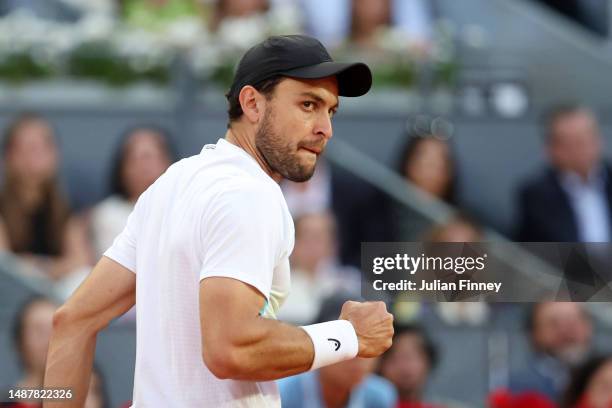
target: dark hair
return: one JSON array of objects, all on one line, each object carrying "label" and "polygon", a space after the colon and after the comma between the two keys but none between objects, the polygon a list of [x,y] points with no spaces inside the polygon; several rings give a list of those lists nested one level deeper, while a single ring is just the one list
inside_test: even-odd
[{"label": "dark hair", "polygon": [[[231,127],[231,123],[239,119],[243,115],[243,111],[239,99],[240,88],[233,93],[230,94],[231,90],[226,93],[226,97],[228,101],[228,117],[229,119],[227,127]],[[252,85],[256,90],[262,94],[269,100],[277,86],[285,77],[277,75]]]},{"label": "dark hair", "polygon": [[404,145],[399,149],[400,155],[397,161],[397,172],[404,177],[408,177],[405,171],[407,165],[415,156],[417,149],[421,143],[431,139],[435,140],[447,145],[449,150],[448,161],[449,159],[449,168],[452,176],[445,192],[441,198],[446,202],[452,205],[456,204],[457,178],[457,167],[453,157],[454,156],[451,144],[446,140],[440,139],[431,134],[421,135],[406,131]]},{"label": "dark hair", "polygon": [[582,365],[573,371],[569,384],[563,397],[561,407],[566,408],[574,408],[579,402],[588,387],[590,382],[595,374],[607,363],[612,361],[612,354],[607,354],[605,355],[598,355],[590,358]]},{"label": "dark hair", "polygon": [[21,127],[31,122],[39,121],[41,122],[45,122],[48,126],[52,128],[51,124],[49,122],[45,117],[38,113],[33,111],[27,111],[19,113],[16,117],[6,128],[3,133],[2,152],[4,157],[10,148],[15,136]]},{"label": "dark hair", "polygon": [[41,295],[33,295],[21,303],[17,310],[13,319],[12,330],[12,338],[14,346],[18,352],[19,362],[23,368],[25,364],[23,345],[23,332],[25,324],[25,318],[27,313],[34,304],[41,303],[48,303],[56,306],[55,302]]},{"label": "dark hair", "polygon": [[[42,219],[43,231],[36,233],[34,216],[20,201],[20,195],[17,194],[21,180],[10,172],[6,159],[4,165],[5,170],[3,184],[0,194],[0,212],[3,216],[11,250],[16,253],[30,252],[54,256],[60,255],[63,251],[63,240],[57,238],[63,236],[70,214],[70,208],[67,200],[60,186],[57,173],[40,186],[42,198],[36,210]],[[46,118],[36,112],[25,112],[18,115],[6,128],[2,145],[3,155],[5,159],[15,141],[23,127],[33,122],[40,122],[49,127],[53,144],[57,147],[58,143],[53,126]]]},{"label": "dark hair", "polygon": [[526,312],[524,326],[525,330],[531,335],[532,335],[535,328],[536,315],[540,306],[544,303],[542,302],[534,302],[529,304]]},{"label": "dark hair", "polygon": [[553,127],[558,120],[564,117],[581,111],[590,112],[590,110],[582,104],[574,102],[567,102],[565,103],[561,103],[553,106],[544,112],[542,116],[541,121],[544,131],[545,140],[549,143],[552,139],[553,133]]},{"label": "dark hair", "polygon": [[153,124],[138,124],[128,128],[123,132],[115,149],[110,176],[110,194],[115,194],[128,199],[128,194],[122,178],[122,171],[126,155],[126,146],[131,136],[136,132],[143,131],[154,133],[160,136],[161,140],[160,146],[165,150],[171,163],[175,161],[176,157],[174,146],[172,144],[172,138],[170,132],[163,127]]},{"label": "dark hair", "polygon": [[438,358],[439,358],[437,349],[425,329],[420,325],[415,323],[407,324],[395,324],[394,325],[394,330],[393,343],[390,349],[381,355],[379,365],[379,374],[382,366],[389,357],[396,344],[396,340],[403,335],[416,336],[421,339],[422,350],[428,361],[430,369],[432,369],[436,367],[438,363]]}]

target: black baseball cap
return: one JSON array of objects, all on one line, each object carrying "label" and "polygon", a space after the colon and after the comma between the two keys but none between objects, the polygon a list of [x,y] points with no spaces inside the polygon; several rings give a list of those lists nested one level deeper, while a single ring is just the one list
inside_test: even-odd
[{"label": "black baseball cap", "polygon": [[249,49],[244,55],[240,61],[235,72],[233,82],[227,97],[236,96],[245,85],[255,85],[265,80],[278,75],[294,78],[307,79],[315,79],[333,76],[337,78],[340,96],[354,97],[363,95],[369,91],[372,83],[372,75],[368,66],[362,62],[352,63],[335,63],[325,48],[317,39],[304,35],[288,35],[284,36],[273,36]]}]

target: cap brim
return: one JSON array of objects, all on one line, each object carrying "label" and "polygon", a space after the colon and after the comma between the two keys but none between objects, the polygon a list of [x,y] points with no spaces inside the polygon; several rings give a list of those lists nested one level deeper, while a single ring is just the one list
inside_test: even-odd
[{"label": "cap brim", "polygon": [[361,96],[367,93],[371,87],[372,83],[372,75],[368,66],[363,63],[350,63],[324,62],[319,64],[298,68],[283,72],[282,75],[295,78],[308,79],[317,79],[332,76],[336,76],[338,81],[338,90],[340,96],[351,97]]}]

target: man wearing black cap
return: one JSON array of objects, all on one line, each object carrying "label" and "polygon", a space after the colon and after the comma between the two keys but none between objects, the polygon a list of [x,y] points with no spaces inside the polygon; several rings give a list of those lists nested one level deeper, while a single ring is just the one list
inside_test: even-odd
[{"label": "man wearing black cap", "polygon": [[335,63],[317,40],[303,36],[272,37],[249,50],[239,63],[229,94],[229,123],[225,138],[204,147],[200,154],[174,164],[139,199],[122,232],[75,294],[56,313],[45,378],[45,387],[72,389],[73,401],[52,403],[45,406],[83,406],[95,348],[96,334],[115,318],[137,303],[137,345],[133,407],[280,406],[280,396],[273,380],[353,358],[378,356],[391,345],[392,320],[383,303],[347,302],[342,309],[340,319],[300,328],[273,320],[289,289],[289,256],[293,247],[293,224],[277,182],[283,178],[304,182],[312,176],[317,159],[332,135],[331,119],[338,106],[338,96],[360,96],[369,90],[372,78],[367,65]]}]

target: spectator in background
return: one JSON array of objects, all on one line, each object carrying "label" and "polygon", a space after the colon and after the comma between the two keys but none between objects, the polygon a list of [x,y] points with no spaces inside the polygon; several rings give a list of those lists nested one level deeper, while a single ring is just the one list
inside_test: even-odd
[{"label": "spectator in background", "polygon": [[210,31],[215,34],[218,41],[225,45],[233,46],[247,49],[254,43],[270,35],[277,34],[296,34],[301,32],[302,23],[298,8],[293,0],[216,0],[214,8],[209,25]]},{"label": "spectator in background", "polygon": [[[33,297],[25,302],[18,311],[13,324],[13,339],[23,374],[22,378],[9,389],[24,388],[39,389],[43,388],[43,380],[48,346],[51,334],[53,315],[57,308],[56,304],[43,297]],[[84,408],[107,408],[106,395],[103,380],[98,371],[93,371],[89,394]],[[0,401],[12,401],[1,405],[8,408],[39,408],[42,404],[33,403],[32,400],[24,401],[9,399],[8,391],[4,391],[0,396]]]},{"label": "spectator in background", "polygon": [[535,392],[555,402],[559,402],[568,382],[571,369],[582,363],[588,355],[591,349],[592,327],[591,320],[582,304],[570,302],[548,302],[534,303],[528,312],[527,329],[535,354],[524,371],[511,374],[510,380],[510,391],[514,394],[529,392]]},{"label": "spectator in background", "polygon": [[14,321],[13,332],[13,338],[19,361],[23,371],[23,376],[15,385],[15,387],[32,388],[42,388],[48,346],[51,334],[53,315],[58,306],[49,300],[42,297],[36,297],[26,301],[18,311]]},{"label": "spectator in background", "polygon": [[[136,28],[136,32],[146,31],[151,34],[142,36],[140,41],[126,41],[125,50],[131,49],[132,54],[138,55],[148,48],[158,48],[157,52],[161,53],[158,58],[162,55],[169,55],[170,49],[179,50],[190,49],[203,41],[207,35],[206,7],[201,0],[113,0],[119,2],[119,9],[122,21],[125,26]],[[163,41],[154,39],[159,36]]]},{"label": "spectator in background", "polygon": [[[26,301],[18,311],[13,323],[13,341],[23,373],[22,378],[10,388],[25,388],[42,389],[49,341],[51,336],[53,316],[57,308],[56,304],[43,297],[35,297]],[[106,389],[104,380],[99,370],[95,366],[92,374],[89,391],[84,408],[108,408]],[[43,404],[36,404],[31,401],[16,401],[0,405],[10,408],[39,408]],[[0,401],[8,401],[8,390],[0,394]]]},{"label": "spectator in background", "polygon": [[397,31],[405,40],[407,49],[412,48],[426,51],[430,46],[432,35],[432,22],[434,15],[435,7],[434,0],[301,0],[307,32],[319,39],[325,44],[332,48],[340,46],[348,40],[353,40],[358,45],[370,47],[376,44],[375,37],[383,31],[391,29]]},{"label": "spectator in background", "polygon": [[304,325],[313,323],[324,299],[341,288],[347,292],[359,294],[360,290],[360,275],[358,270],[340,266],[337,257],[338,245],[336,235],[336,222],[332,214],[328,212],[303,214],[295,220],[295,246],[290,258],[291,268],[291,294],[283,305],[279,313],[279,319],[300,325]]},{"label": "spectator in background", "polygon": [[296,183],[285,180],[280,184],[290,212],[295,219],[306,213],[328,211],[332,212],[336,219],[339,250],[338,251],[340,264],[360,267],[361,261],[361,242],[377,242],[394,241],[395,231],[391,211],[391,203],[388,197],[378,189],[340,167],[333,165],[328,161],[319,159],[314,175],[310,180],[304,183]]},{"label": "spectator in background", "polygon": [[215,5],[210,26],[211,31],[215,32],[219,29],[224,20],[226,21],[232,19],[241,19],[266,13],[269,9],[270,5],[268,0],[215,0]]},{"label": "spectator in background", "polygon": [[562,405],[563,408],[608,408],[612,407],[612,355],[594,356],[577,369],[573,374]]},{"label": "spectator in background", "polygon": [[[442,138],[429,133],[418,134],[414,132],[408,132],[405,143],[401,148],[397,168],[398,173],[405,179],[408,185],[423,193],[421,197],[422,205],[427,205],[432,201],[438,200],[449,205],[456,205],[456,199],[455,193],[457,182],[456,168],[452,151],[449,142]],[[395,217],[398,227],[399,239],[407,241],[416,241],[421,239],[428,230],[430,222],[414,210],[403,205],[396,205],[394,209]]]},{"label": "spectator in background", "polygon": [[549,115],[546,122],[546,149],[551,166],[540,177],[524,186],[520,194],[520,202],[519,241],[600,242],[609,242],[611,237],[612,172],[609,165],[602,159],[602,141],[595,116],[584,107],[572,105],[555,108]]},{"label": "spectator in background", "polygon": [[102,255],[111,245],[116,236],[122,231],[131,212],[138,198],[170,165],[174,161],[175,155],[170,143],[171,137],[165,129],[152,125],[139,125],[128,129],[121,138],[113,160],[111,176],[111,195],[93,208],[90,217],[90,227],[95,258],[99,259]]},{"label": "spectator in background", "polygon": [[[424,241],[436,243],[460,243],[479,242],[483,240],[484,236],[482,229],[478,224],[465,214],[459,213],[446,222],[435,226],[426,233]],[[435,302],[435,309],[440,319],[445,323],[451,325],[467,324],[474,326],[484,324],[490,316],[490,308],[488,304],[484,302]],[[452,278],[457,278],[457,275],[453,273]]]},{"label": "spectator in background", "polygon": [[481,227],[473,221],[467,216],[467,215],[459,213],[445,223],[436,225],[426,234],[424,241],[429,242],[453,242],[457,243],[466,242],[478,242],[482,240],[484,236]]},{"label": "spectator in background", "polygon": [[391,0],[353,0],[352,5],[350,33],[349,39],[351,43],[360,47],[369,48],[373,48],[377,46],[376,37],[380,30],[389,27],[391,20]]},{"label": "spectator in background", "polygon": [[457,183],[454,159],[449,143],[443,139],[429,134],[422,135],[411,134],[407,135],[407,142],[402,151],[399,170],[404,178],[422,191],[433,197],[452,205],[456,202],[455,192]]},{"label": "spectator in background", "polygon": [[397,390],[398,398],[397,408],[434,408],[440,406],[424,403],[424,391],[431,372],[435,367],[437,360],[437,350],[422,327],[415,325],[408,325],[400,326],[396,324],[392,347],[380,357],[379,374],[391,382]]},{"label": "spectator in background", "polygon": [[[339,408],[343,407],[352,408],[391,408],[396,406],[396,394],[392,385],[384,379],[373,374],[377,359],[354,358],[349,360],[291,377],[284,378],[278,381],[283,408]],[[327,321],[331,318],[337,318],[344,302],[355,297],[341,294],[336,294],[324,301],[317,318],[317,322]]]},{"label": "spectator in background", "polygon": [[58,181],[58,169],[59,155],[53,130],[48,121],[36,114],[24,114],[11,123],[5,132],[3,148],[4,168],[4,181],[0,194],[0,248],[16,253],[32,270],[44,273],[49,278],[59,280],[90,264],[90,255],[87,248],[85,231],[82,220],[76,216],[72,215]]}]

